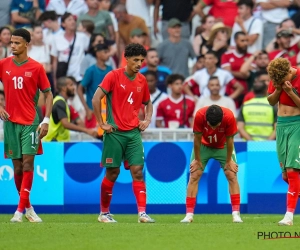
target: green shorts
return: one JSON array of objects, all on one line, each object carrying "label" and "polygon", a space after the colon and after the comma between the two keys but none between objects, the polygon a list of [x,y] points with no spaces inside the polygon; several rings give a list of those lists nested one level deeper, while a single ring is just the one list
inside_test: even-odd
[{"label": "green shorts", "polygon": [[103,139],[103,147],[101,164],[105,167],[120,167],[123,160],[127,160],[129,166],[144,166],[144,150],[143,146],[140,132],[138,128],[132,130],[128,131],[114,131],[111,133],[105,133]]},{"label": "green shorts", "polygon": [[278,117],[277,125],[276,130],[276,140],[277,152],[278,158],[282,172],[286,172],[286,168],[291,168],[300,169],[300,116],[292,116],[290,117]]},{"label": "green shorts", "polygon": [[38,150],[39,144],[39,133],[36,131],[39,125],[22,125],[8,121],[4,121],[4,149],[7,157],[13,159],[18,159],[22,158],[22,155],[36,155]]},{"label": "green shorts", "polygon": [[[210,159],[214,159],[218,161],[221,165],[221,166],[225,171],[224,167],[226,163],[227,153],[227,148],[226,143],[223,149],[220,149],[208,147],[202,144],[201,143],[200,150],[200,156],[203,169],[198,169],[204,171],[207,164]],[[236,164],[237,162],[235,150],[236,149],[233,149],[232,158],[232,159]],[[191,159],[191,163],[194,159],[194,150],[192,150]]]}]

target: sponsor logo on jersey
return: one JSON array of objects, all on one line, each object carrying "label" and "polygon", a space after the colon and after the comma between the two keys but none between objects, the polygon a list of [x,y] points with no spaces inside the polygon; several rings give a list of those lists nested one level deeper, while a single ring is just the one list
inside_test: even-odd
[{"label": "sponsor logo on jersey", "polygon": [[121,87],[125,90],[126,85],[124,85],[120,84]]},{"label": "sponsor logo on jersey", "polygon": [[166,108],[167,110],[171,109],[171,106],[169,105],[168,104]]},{"label": "sponsor logo on jersey", "polygon": [[109,163],[107,164],[112,163],[113,163],[113,159],[111,158],[106,158],[106,163]]},{"label": "sponsor logo on jersey", "polygon": [[224,128],[218,128],[218,132],[224,132]]},{"label": "sponsor logo on jersey", "polygon": [[137,87],[137,92],[141,92],[141,87]]},{"label": "sponsor logo on jersey", "polygon": [[9,154],[12,155],[13,153],[13,151],[11,150],[9,150]]},{"label": "sponsor logo on jersey", "polygon": [[32,72],[25,72],[25,76],[27,77],[31,77],[32,76]]},{"label": "sponsor logo on jersey", "polygon": [[10,72],[12,71],[6,71],[7,74],[10,75]]}]

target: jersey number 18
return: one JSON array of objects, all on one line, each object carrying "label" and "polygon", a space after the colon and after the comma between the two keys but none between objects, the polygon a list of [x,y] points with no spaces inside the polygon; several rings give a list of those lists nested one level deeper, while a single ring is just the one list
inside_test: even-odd
[{"label": "jersey number 18", "polygon": [[23,77],[18,77],[14,76],[12,79],[14,82],[14,88],[17,89],[23,89]]}]

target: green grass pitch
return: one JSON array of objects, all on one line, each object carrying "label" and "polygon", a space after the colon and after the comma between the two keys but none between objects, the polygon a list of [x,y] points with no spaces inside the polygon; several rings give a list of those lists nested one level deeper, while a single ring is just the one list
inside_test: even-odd
[{"label": "green grass pitch", "polygon": [[157,221],[155,224],[143,224],[137,223],[137,215],[115,215],[114,218],[119,222],[114,224],[105,224],[97,222],[97,215],[82,215],[78,214],[66,215],[40,215],[44,222],[39,224],[30,223],[23,217],[23,223],[14,224],[9,222],[12,215],[0,215],[0,250],[36,250],[34,249],[43,250],[49,249],[54,250],[96,249],[121,250],[133,249],[142,250],[165,250],[214,249],[218,250],[229,249],[229,250],[260,249],[266,250],[270,249],[291,250],[300,248],[300,238],[267,240],[257,239],[258,232],[289,232],[293,235],[300,232],[300,216],[295,216],[294,221],[294,226],[286,227],[278,226],[277,222],[282,219],[283,215],[241,215],[245,223],[233,225],[231,215],[195,215],[193,224],[184,224],[178,223],[185,215],[155,215],[151,216]]}]

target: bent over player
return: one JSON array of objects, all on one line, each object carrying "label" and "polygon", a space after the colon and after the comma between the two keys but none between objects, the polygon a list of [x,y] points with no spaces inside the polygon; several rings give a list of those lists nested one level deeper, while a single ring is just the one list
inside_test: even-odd
[{"label": "bent over player", "polygon": [[268,91],[269,94],[268,99],[269,103],[273,106],[279,103],[278,108],[278,117],[276,131],[276,140],[278,160],[279,160],[282,171],[282,179],[288,183],[287,202],[287,209],[284,218],[277,224],[282,225],[293,225],[293,215],[295,211],[298,199],[300,188],[299,174],[300,170],[300,99],[299,95],[300,91],[300,69],[292,67],[287,59],[281,58],[277,58],[270,63],[267,69],[271,80]]},{"label": "bent over player", "polygon": [[[0,78],[4,86],[6,108],[0,107],[0,117],[4,121],[4,147],[6,156],[12,159],[14,170],[14,176],[15,184],[20,196],[18,208],[10,222],[22,222],[22,217],[24,209],[26,209],[25,217],[31,222],[42,222],[35,212],[29,201],[29,197],[31,190],[34,172],[34,160],[35,156],[41,148],[40,139],[44,137],[47,133],[50,114],[52,109],[52,101],[53,99],[49,82],[44,69],[42,65],[27,56],[27,51],[31,38],[30,33],[24,29],[17,29],[12,33],[11,40],[11,48],[14,56],[6,58],[0,61]],[[38,114],[36,109],[40,90],[45,93],[46,103],[46,115],[40,126]]]},{"label": "bent over player", "polygon": [[224,171],[226,177],[229,183],[229,190],[232,207],[233,222],[238,223],[243,222],[240,217],[240,192],[237,177],[238,167],[236,163],[236,157],[234,149],[234,136],[237,132],[237,125],[232,111],[226,108],[215,105],[210,105],[212,106],[202,108],[197,111],[195,117],[193,130],[194,134],[194,146],[191,159],[190,170],[190,177],[187,189],[186,206],[186,217],[180,222],[185,223],[193,222],[194,210],[196,203],[196,198],[198,191],[198,184],[200,179],[209,160],[212,159],[219,161]]},{"label": "bent over player", "polygon": [[[127,160],[133,180],[133,191],[136,198],[138,209],[138,222],[147,223],[152,223],[155,221],[146,214],[146,189],[143,177],[144,153],[140,131],[144,131],[150,124],[153,109],[146,79],[139,71],[146,55],[146,51],[143,46],[136,44],[129,44],[125,50],[125,56],[127,63],[126,67],[114,70],[108,73],[103,80],[96,92],[93,98],[93,106],[97,120],[100,126],[105,132],[103,140],[104,144],[101,163],[106,169],[106,174],[101,185],[101,212],[98,218],[98,222],[116,222],[111,216],[109,209],[114,184],[120,172],[120,166],[122,161]],[[107,123],[104,123],[101,116],[101,100],[106,95],[107,105]],[[138,117],[138,113],[142,104],[146,105],[144,121],[139,121]]]}]

